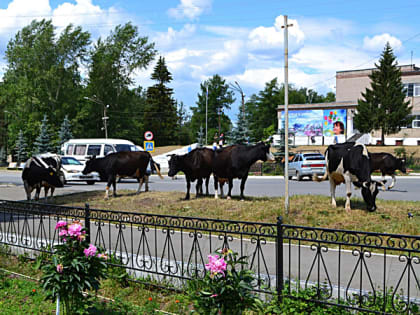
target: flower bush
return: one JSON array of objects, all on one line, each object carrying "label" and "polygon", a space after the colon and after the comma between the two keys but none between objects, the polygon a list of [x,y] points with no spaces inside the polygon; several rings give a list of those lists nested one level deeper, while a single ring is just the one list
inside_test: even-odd
[{"label": "flower bush", "polygon": [[64,305],[65,314],[73,314],[84,306],[83,292],[87,290],[98,290],[100,285],[100,278],[106,278],[106,270],[107,266],[106,261],[108,257],[100,249],[86,241],[86,231],[78,221],[70,223],[63,221],[59,221],[54,229],[58,230],[61,243],[53,247],[53,254],[49,262],[42,267],[44,274],[41,279],[44,289],[47,293],[47,297],[54,300],[59,296]]},{"label": "flower bush", "polygon": [[262,311],[263,303],[253,292],[254,282],[254,275],[252,271],[245,268],[240,267],[247,264],[245,256],[238,258],[238,254],[227,249],[223,249],[220,254],[208,255],[209,263],[205,265],[206,273],[204,278],[190,281],[189,286],[189,293],[190,297],[194,303],[194,311],[200,314],[231,314],[229,315],[242,314],[246,310]]}]

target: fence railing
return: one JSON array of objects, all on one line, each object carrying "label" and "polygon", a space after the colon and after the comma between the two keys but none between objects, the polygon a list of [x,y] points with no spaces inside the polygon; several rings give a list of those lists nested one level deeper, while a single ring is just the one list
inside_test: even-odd
[{"label": "fence railing", "polygon": [[[248,268],[254,271],[256,278],[256,291],[274,295],[280,300],[284,297],[298,298],[352,309],[384,314],[413,314],[417,312],[420,301],[420,237],[316,228],[283,224],[280,217],[276,224],[185,217],[140,213],[123,212],[76,207],[69,207],[22,202],[0,201],[0,243],[16,249],[35,251],[49,251],[59,240],[55,225],[60,220],[70,221],[75,220],[83,221],[88,231],[91,242],[119,258],[120,264],[137,277],[148,278],[179,286],[187,280],[204,275],[204,266],[207,262],[207,256],[219,249],[227,247],[248,258]],[[310,292],[303,295],[299,292]]]}]

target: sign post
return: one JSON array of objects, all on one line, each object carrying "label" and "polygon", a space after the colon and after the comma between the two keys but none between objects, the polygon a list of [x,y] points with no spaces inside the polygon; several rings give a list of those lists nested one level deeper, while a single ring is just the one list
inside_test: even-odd
[{"label": "sign post", "polygon": [[153,140],[154,135],[153,134],[151,131],[146,131],[144,134],[144,136],[145,140],[149,141]]}]

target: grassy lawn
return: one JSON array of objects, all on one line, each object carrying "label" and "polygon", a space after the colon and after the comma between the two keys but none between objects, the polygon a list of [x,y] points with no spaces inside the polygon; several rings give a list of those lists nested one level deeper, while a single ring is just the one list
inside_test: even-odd
[{"label": "grassy lawn", "polygon": [[[395,201],[377,200],[378,211],[372,213],[366,212],[363,200],[356,198],[352,198],[352,210],[350,214],[344,210],[345,198],[337,198],[337,208],[332,208],[330,204],[330,198],[326,196],[312,195],[291,196],[290,201],[290,212],[288,217],[284,215],[284,198],[254,197],[249,197],[244,201],[239,201],[236,197],[231,200],[221,199],[215,200],[212,196],[186,201],[182,200],[186,193],[181,192],[151,192],[135,195],[134,191],[124,190],[118,190],[119,196],[108,200],[103,200],[104,192],[100,191],[75,194],[70,196],[56,197],[55,203],[63,205],[84,207],[86,201],[92,208],[144,213],[163,214],[190,217],[196,217],[276,223],[278,215],[283,215],[285,223],[291,224],[317,227],[403,234],[420,235],[420,202],[404,201]],[[407,213],[412,212],[414,217],[409,219]]]}]

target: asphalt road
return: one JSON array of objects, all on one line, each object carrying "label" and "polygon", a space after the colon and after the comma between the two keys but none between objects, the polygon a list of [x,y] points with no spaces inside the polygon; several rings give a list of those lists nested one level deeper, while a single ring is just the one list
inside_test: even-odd
[{"label": "asphalt road", "polygon": [[[245,196],[267,196],[271,197],[284,195],[285,187],[285,182],[283,177],[254,176],[248,178],[245,188]],[[397,178],[396,184],[394,189],[379,193],[377,199],[394,200],[401,200],[420,201],[420,176],[402,176]],[[0,171],[0,199],[17,200],[25,199],[25,195],[21,178],[21,172],[13,171]],[[330,193],[328,181],[319,183],[306,180],[300,182],[293,180],[289,182],[289,195],[304,195],[308,194],[329,196]],[[166,176],[163,180],[153,175],[150,182],[150,190],[159,191],[175,191],[186,192],[186,183],[184,177],[179,175],[175,181]],[[56,189],[56,194],[64,194],[95,190],[105,190],[105,183],[97,183],[94,185],[87,185],[84,183],[71,183],[62,188]],[[137,189],[138,185],[136,180],[128,179],[124,179],[122,182],[117,184],[117,189]],[[337,189],[336,197],[345,197],[345,185],[340,185]],[[233,196],[239,195],[239,189],[240,181],[234,179]],[[353,195],[361,198],[360,190],[353,190]],[[193,183],[191,189],[194,198],[195,188],[195,183]],[[210,193],[214,193],[213,185],[211,180],[210,187]],[[387,185],[391,183],[391,179],[387,177],[388,180]],[[227,185],[225,185],[225,195],[227,191]]]}]

